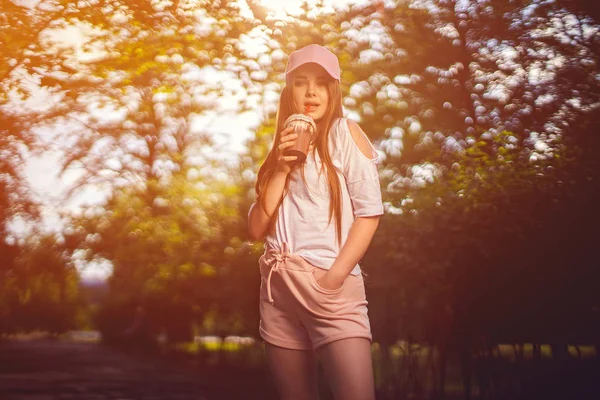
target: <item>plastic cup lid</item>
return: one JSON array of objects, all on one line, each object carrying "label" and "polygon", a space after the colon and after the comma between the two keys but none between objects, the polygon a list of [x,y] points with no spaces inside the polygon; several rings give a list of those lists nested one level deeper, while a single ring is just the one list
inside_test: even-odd
[{"label": "plastic cup lid", "polygon": [[289,116],[286,120],[283,126],[287,126],[290,122],[297,121],[302,121],[308,123],[312,126],[313,130],[313,132],[316,131],[316,125],[313,119],[309,116],[304,114],[297,113]]}]

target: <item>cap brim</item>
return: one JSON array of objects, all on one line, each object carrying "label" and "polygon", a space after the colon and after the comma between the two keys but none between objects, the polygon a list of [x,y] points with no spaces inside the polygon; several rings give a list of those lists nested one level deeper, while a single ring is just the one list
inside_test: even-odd
[{"label": "cap brim", "polygon": [[295,66],[286,72],[286,80],[290,77],[292,73],[300,67],[307,64],[313,63],[318,65],[326,71],[330,77],[334,78],[332,79],[340,80],[340,76],[333,71],[331,71],[326,67],[320,63],[316,61],[311,60],[307,60]]}]

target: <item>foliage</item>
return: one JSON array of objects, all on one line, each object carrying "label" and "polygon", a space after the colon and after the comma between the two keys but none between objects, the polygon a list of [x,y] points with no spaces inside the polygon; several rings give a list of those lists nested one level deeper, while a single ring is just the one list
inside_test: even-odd
[{"label": "foliage", "polygon": [[172,341],[190,336],[193,326],[200,330],[210,310],[225,308],[238,312],[244,310],[245,289],[232,288],[232,282],[239,282],[234,276],[240,273],[236,264],[246,256],[240,237],[238,206],[240,194],[237,187],[226,181],[219,181],[205,177],[193,181],[182,175],[175,175],[167,182],[149,181],[147,185],[118,191],[103,208],[91,208],[74,223],[80,227],[71,232],[69,240],[80,240],[88,259],[103,257],[113,265],[113,273],[109,281],[111,293],[109,302],[117,307],[128,306],[131,313],[137,305],[144,307],[153,332],[165,331]]},{"label": "foliage", "polygon": [[40,330],[49,332],[53,334],[59,334],[75,327],[77,314],[82,305],[79,296],[79,278],[64,246],[54,235],[35,234],[28,239],[18,253],[13,250],[15,258],[11,267],[5,273],[1,288],[0,307],[0,319],[3,323],[0,333]]}]

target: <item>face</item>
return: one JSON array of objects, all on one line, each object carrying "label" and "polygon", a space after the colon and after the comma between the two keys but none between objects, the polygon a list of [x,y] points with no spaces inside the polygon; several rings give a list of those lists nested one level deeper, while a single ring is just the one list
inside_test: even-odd
[{"label": "face", "polygon": [[323,68],[316,64],[312,63],[308,63],[295,70],[292,79],[292,97],[294,108],[297,112],[308,114],[313,120],[318,121],[324,117],[329,103],[329,96],[327,88],[328,82],[332,79]]}]

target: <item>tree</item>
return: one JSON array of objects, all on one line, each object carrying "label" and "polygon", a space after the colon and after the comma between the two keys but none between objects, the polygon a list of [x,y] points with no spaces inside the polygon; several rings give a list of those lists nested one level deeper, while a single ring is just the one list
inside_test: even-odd
[{"label": "tree", "polygon": [[4,318],[3,328],[13,332],[26,332],[36,330],[42,330],[56,335],[76,327],[76,317],[81,306],[78,291],[79,279],[76,271],[62,242],[54,235],[36,233],[27,238],[13,262],[13,267],[6,272],[5,279],[2,283]]}]

